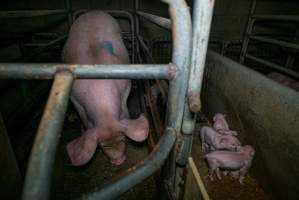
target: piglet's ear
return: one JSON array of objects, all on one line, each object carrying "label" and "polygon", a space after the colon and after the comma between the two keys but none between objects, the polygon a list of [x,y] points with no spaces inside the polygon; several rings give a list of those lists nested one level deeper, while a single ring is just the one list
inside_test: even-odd
[{"label": "piglet's ear", "polygon": [[147,119],[144,115],[140,115],[140,117],[136,119],[132,120],[128,119],[124,119],[120,121],[122,127],[124,127],[123,130],[126,136],[135,141],[140,142],[144,141],[148,136],[149,130],[149,124]]}]

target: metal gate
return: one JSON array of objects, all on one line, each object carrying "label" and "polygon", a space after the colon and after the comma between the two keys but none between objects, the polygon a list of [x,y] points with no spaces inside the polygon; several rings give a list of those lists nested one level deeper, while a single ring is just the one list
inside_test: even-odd
[{"label": "metal gate", "polygon": [[[178,199],[179,186],[182,176],[181,171],[187,162],[192,142],[192,135],[196,118],[196,112],[201,110],[200,93],[213,9],[214,0],[195,0],[193,8],[193,25],[191,21],[190,10],[184,0],[162,0],[169,5],[171,20],[136,11],[136,20],[141,16],[164,27],[172,30],[173,44],[172,60],[170,64],[164,65],[135,64],[127,65],[90,65],[68,64],[28,64],[18,63],[10,64],[0,63],[0,79],[54,79],[50,93],[36,136],[30,158],[25,181],[22,198],[26,200],[37,199],[48,199],[51,179],[51,172],[67,106],[73,80],[82,78],[87,79],[103,78],[150,79],[169,79],[169,91],[166,118],[166,128],[158,143],[149,156],[124,174],[95,192],[86,195],[81,199],[114,199],[152,174],[157,170],[167,161],[167,172],[164,182],[173,199]],[[138,10],[138,0],[135,6]]]}]

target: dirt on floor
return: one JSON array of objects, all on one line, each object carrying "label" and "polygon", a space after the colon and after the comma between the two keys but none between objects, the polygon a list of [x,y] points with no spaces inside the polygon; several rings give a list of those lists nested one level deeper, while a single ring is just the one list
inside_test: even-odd
[{"label": "dirt on floor", "polygon": [[200,126],[203,124],[198,124],[193,139],[192,156],[195,163],[209,195],[212,200],[241,200],[239,199],[246,200],[267,200],[272,199],[258,184],[249,174],[245,177],[243,185],[239,183],[239,181],[229,176],[222,176],[221,180],[215,178],[212,182],[208,176],[208,167],[206,162],[204,159],[204,155],[201,149],[201,144],[199,134]]}]

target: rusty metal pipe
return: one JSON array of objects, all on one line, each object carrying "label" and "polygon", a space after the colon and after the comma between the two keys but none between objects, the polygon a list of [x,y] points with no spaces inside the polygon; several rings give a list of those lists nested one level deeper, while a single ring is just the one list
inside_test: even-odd
[{"label": "rusty metal pipe", "polygon": [[64,117],[68,103],[73,77],[71,73],[67,71],[60,71],[55,77],[48,101],[46,106],[39,126],[30,157],[28,169],[27,170],[22,199],[24,200],[41,199],[48,199],[50,189],[51,177],[51,173],[54,162],[55,155],[58,143],[59,143],[60,134],[63,124]]},{"label": "rusty metal pipe", "polygon": [[166,65],[146,65],[142,64],[130,65],[88,65],[66,64],[21,64],[0,63],[0,79],[8,78],[15,79],[50,79],[54,77],[56,72],[62,70],[67,70],[71,71],[76,78],[86,78],[84,79],[93,78],[116,78],[139,79],[172,79],[175,75],[175,68],[172,64]]},{"label": "rusty metal pipe", "polygon": [[101,199],[110,200],[115,199],[128,190],[152,174],[161,167],[167,158],[175,142],[176,138],[176,133],[174,129],[168,128],[163,135],[159,142],[155,147],[151,154],[143,161],[127,170],[127,172],[123,175],[112,182],[107,184],[98,191],[85,195],[80,199],[84,200],[96,200]]}]

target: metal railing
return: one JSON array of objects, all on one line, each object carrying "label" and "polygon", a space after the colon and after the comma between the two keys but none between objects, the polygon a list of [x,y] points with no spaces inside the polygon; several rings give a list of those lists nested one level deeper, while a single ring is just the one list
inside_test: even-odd
[{"label": "metal railing", "polygon": [[[23,191],[23,200],[40,199],[48,199],[49,195],[51,179],[51,173],[57,147],[59,140],[68,101],[73,80],[83,78],[108,78],[147,79],[169,79],[168,106],[166,116],[166,128],[163,135],[151,154],[137,165],[127,170],[126,173],[103,187],[92,193],[83,196],[82,199],[113,199],[119,196],[152,174],[163,165],[167,157],[169,164],[169,171],[168,181],[174,191],[179,188],[177,158],[181,151],[185,151],[187,149],[181,149],[177,152],[178,143],[182,140],[181,130],[183,122],[194,123],[196,116],[192,117],[190,113],[199,111],[200,107],[199,92],[200,92],[210,27],[214,0],[196,0],[193,11],[194,15],[193,26],[193,33],[189,8],[184,0],[164,0],[169,6],[169,10],[171,18],[173,45],[172,60],[170,64],[166,65],[92,65],[70,64],[27,64],[19,63],[10,64],[0,63],[0,78],[23,79],[54,79],[51,91],[36,136],[30,158]],[[183,148],[190,149],[191,145],[193,125],[187,130],[189,144]],[[190,101],[190,95],[197,97]],[[194,108],[193,103],[197,105],[194,109],[189,110],[189,108]],[[158,17],[154,15],[151,21]],[[170,29],[170,22],[166,28]],[[138,15],[143,15],[139,11]],[[204,20],[199,18],[203,16]]]},{"label": "metal railing", "polygon": [[[244,63],[246,59],[256,62],[273,69],[284,73],[299,79],[299,72],[293,70],[288,68],[290,64],[290,60],[295,58],[289,54],[284,67],[280,65],[264,59],[260,58],[248,53],[248,51],[250,40],[254,40],[262,43],[274,45],[298,51],[299,49],[299,45],[294,42],[296,41],[290,41],[290,42],[277,39],[265,36],[261,36],[253,34],[254,27],[258,21],[280,22],[284,22],[299,23],[299,15],[263,15],[255,14],[257,4],[257,0],[252,0],[247,26],[245,32],[242,46],[240,56],[240,63]],[[297,33],[294,33],[295,37],[293,38],[298,38],[299,33],[299,29],[297,29]]]}]

